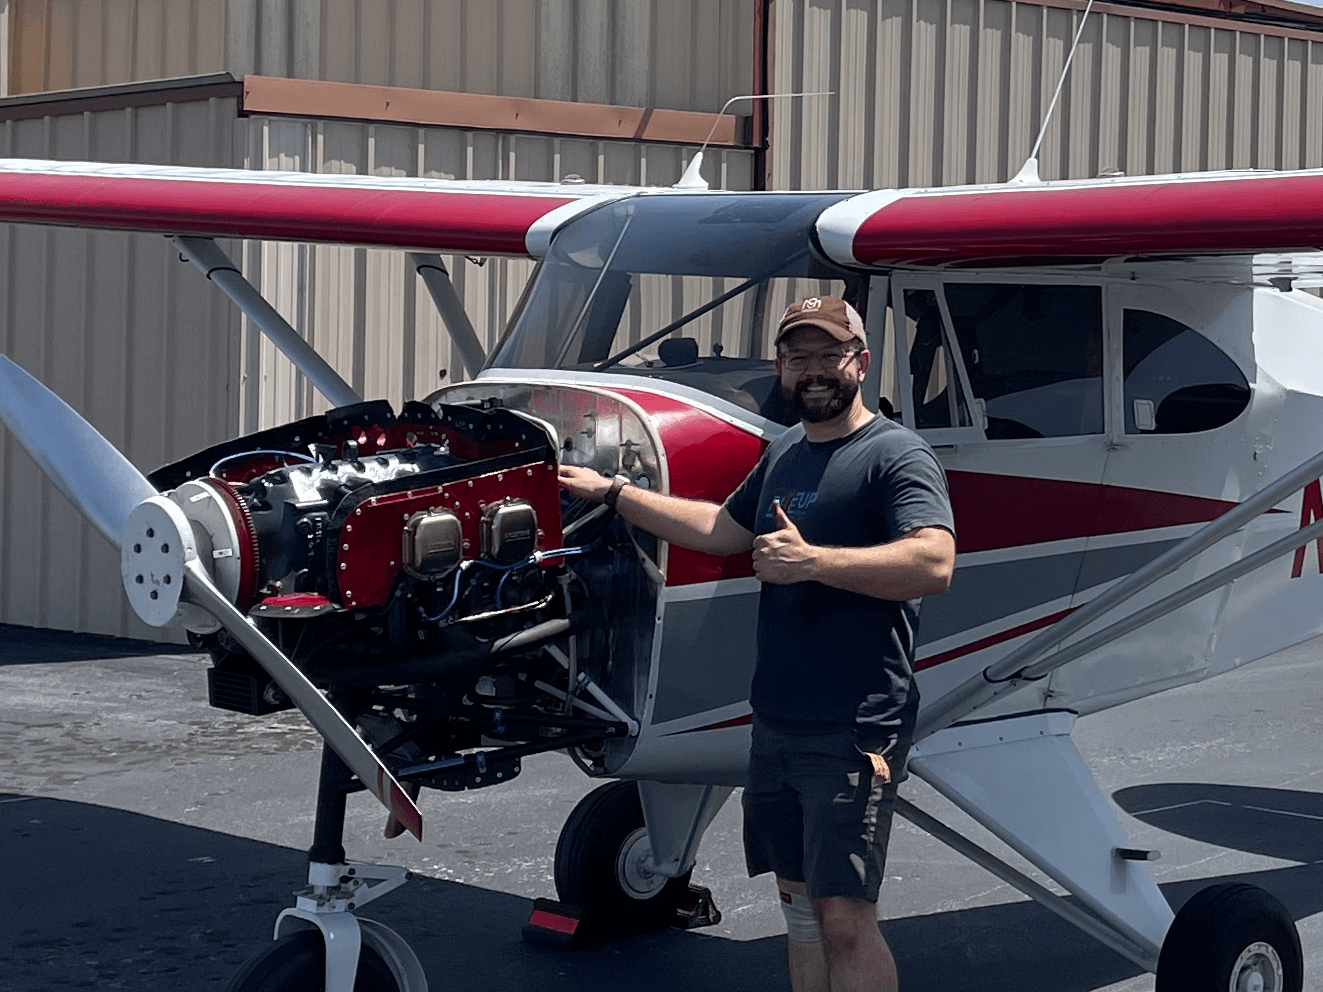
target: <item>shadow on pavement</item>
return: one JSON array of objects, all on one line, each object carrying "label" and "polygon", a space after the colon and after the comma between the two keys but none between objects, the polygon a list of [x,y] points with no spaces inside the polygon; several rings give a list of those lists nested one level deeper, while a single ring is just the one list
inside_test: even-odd
[{"label": "shadow on pavement", "polygon": [[[10,869],[8,898],[0,902],[0,933],[8,938],[0,991],[35,992],[64,987],[172,990],[223,989],[243,961],[268,941],[276,915],[305,880],[305,856],[298,851],[122,811],[48,798],[0,795],[0,838]],[[462,992],[503,988],[561,992],[634,988],[647,990],[712,989],[735,992],[788,989],[782,937],[737,941],[699,932],[668,931],[577,952],[561,952],[524,944],[518,935],[530,909],[529,899],[419,876],[372,906],[368,914],[398,931],[418,953],[433,988]],[[1032,903],[1013,903],[886,921],[906,992],[990,992],[1082,992],[1138,975],[1137,969]],[[1244,875],[1278,895],[1299,918],[1323,909],[1323,864]],[[1168,899],[1178,905],[1200,888],[1224,879],[1206,879],[1164,886]]]},{"label": "shadow on pavement", "polygon": [[1229,848],[1280,859],[1309,863],[1323,861],[1323,793],[1205,783],[1164,783],[1130,787],[1115,792],[1113,798],[1122,809],[1138,819],[1167,832]]},{"label": "shadow on pavement", "polygon": [[33,628],[4,624],[0,624],[0,666],[28,664],[47,664],[148,656],[163,654],[192,654],[191,650],[185,646]]}]

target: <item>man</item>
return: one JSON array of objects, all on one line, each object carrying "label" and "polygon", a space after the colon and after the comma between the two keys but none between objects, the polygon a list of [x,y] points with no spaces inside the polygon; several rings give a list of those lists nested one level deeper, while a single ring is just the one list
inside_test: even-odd
[{"label": "man", "polygon": [[722,505],[662,495],[576,467],[561,468],[561,483],[571,494],[612,504],[628,521],[678,545],[721,556],[753,549],[754,570],[761,583],[756,665],[751,695],[755,723],[744,798],[746,859],[751,877],[773,870],[788,923],[790,981],[795,992],[897,989],[895,962],[877,926],[876,905],[894,804],[919,705],[911,674],[918,598],[947,589],[954,564],[954,527],[943,473],[931,449],[913,433],[866,409],[859,392],[870,362],[859,315],[841,299],[811,296],[789,306],[776,332],[776,366],[784,396],[801,423],[774,440],[748,478]]}]

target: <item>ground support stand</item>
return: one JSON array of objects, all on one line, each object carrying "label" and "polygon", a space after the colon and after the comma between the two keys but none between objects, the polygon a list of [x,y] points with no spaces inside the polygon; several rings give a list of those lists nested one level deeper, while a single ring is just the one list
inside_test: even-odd
[{"label": "ground support stand", "polygon": [[[602,943],[636,935],[637,931],[624,931],[612,921],[598,919],[590,909],[550,899],[535,899],[529,919],[521,931],[524,941],[563,950],[581,949],[595,943]],[[708,888],[690,883],[687,897],[677,907],[675,917],[670,926],[678,929],[689,930],[719,924],[722,917]]]}]

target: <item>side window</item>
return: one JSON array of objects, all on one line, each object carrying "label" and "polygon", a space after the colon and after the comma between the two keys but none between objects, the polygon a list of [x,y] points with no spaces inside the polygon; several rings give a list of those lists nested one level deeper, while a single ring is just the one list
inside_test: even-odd
[{"label": "side window", "polygon": [[1123,315],[1123,349],[1125,424],[1126,434],[1182,434],[1211,430],[1233,421],[1248,405],[1250,392],[1247,380],[1234,361],[1200,333],[1175,320],[1152,312],[1126,309]]},{"label": "side window", "polygon": [[1104,433],[1102,294],[1099,286],[1016,284],[949,284],[945,288],[947,302],[973,393],[986,415],[985,436],[990,439],[1053,437]]},{"label": "side window", "polygon": [[946,345],[942,316],[935,291],[926,289],[908,289],[904,291],[905,327],[905,349],[908,355],[912,405],[915,416],[915,427],[921,430],[972,426],[972,422],[952,357]]}]

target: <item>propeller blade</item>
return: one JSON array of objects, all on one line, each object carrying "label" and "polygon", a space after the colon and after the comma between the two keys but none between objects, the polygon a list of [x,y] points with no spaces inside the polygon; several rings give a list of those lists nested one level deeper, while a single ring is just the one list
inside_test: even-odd
[{"label": "propeller blade", "polygon": [[157,492],[140,471],[76,412],[40,382],[6,357],[0,354],[0,418],[63,496],[118,549],[126,520],[137,505]]},{"label": "propeller blade", "polygon": [[195,559],[187,563],[187,595],[190,601],[211,613],[253,658],[257,660],[364,785],[417,840],[422,840],[422,816],[416,805],[380,759],[361,738],[353,727],[298,668],[214,587],[201,564]]},{"label": "propeller blade", "polygon": [[121,553],[121,567],[130,601],[143,620],[160,626],[174,619],[181,593],[186,589],[191,602],[212,614],[270,675],[363,783],[414,836],[421,840],[421,813],[388,769],[321,692],[217,590],[196,555],[193,531],[182,511],[154,489],[145,477],[109,442],[54,393],[5,356],[0,356],[0,418],[55,486]]},{"label": "propeller blade", "polygon": [[422,822],[419,810],[397,780],[346,719],[305,675],[215,586],[198,556],[192,527],[181,508],[166,496],[154,495],[133,509],[124,529],[120,563],[127,596],[142,620],[160,626],[172,621],[182,599],[212,615],[266,671],[365,786],[411,834],[421,841]]}]

